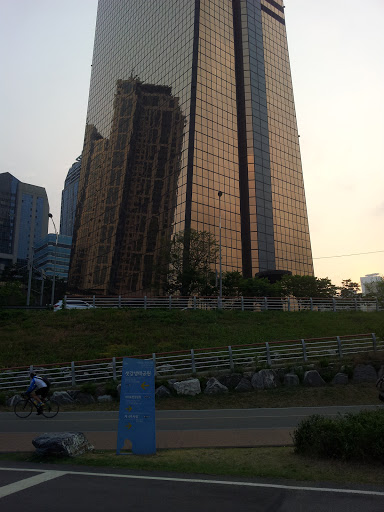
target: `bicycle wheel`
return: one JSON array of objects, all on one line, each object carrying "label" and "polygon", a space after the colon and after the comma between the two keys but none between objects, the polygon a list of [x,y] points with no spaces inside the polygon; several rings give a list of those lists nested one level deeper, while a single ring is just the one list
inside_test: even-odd
[{"label": "bicycle wheel", "polygon": [[49,418],[53,418],[54,417],[58,414],[59,410],[59,404],[57,401],[53,400],[47,400],[44,405],[44,407],[42,413],[45,417]]},{"label": "bicycle wheel", "polygon": [[14,411],[17,416],[21,418],[26,418],[30,416],[32,412],[33,408],[33,405],[29,399],[22,399],[15,403],[14,407]]}]

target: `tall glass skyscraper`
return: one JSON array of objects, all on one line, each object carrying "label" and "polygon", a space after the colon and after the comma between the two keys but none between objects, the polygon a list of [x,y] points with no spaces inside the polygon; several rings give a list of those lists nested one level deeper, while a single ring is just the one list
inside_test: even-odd
[{"label": "tall glass skyscraper", "polygon": [[[106,293],[138,293],[159,291],[154,274],[172,234],[190,229],[212,232],[219,240],[219,215],[222,227],[221,233],[223,271],[239,270],[248,278],[261,271],[288,270],[295,274],[313,274],[311,250],[285,25],[283,0],[99,0],[86,132],[82,163],[69,283],[72,290]],[[218,191],[223,193],[219,204]]]},{"label": "tall glass skyscraper", "polygon": [[6,172],[0,174],[0,270],[9,265],[17,263],[24,264],[28,261],[33,261],[33,251],[39,240],[47,234],[48,228],[48,222],[49,204],[45,188],[21,182],[10,173]]},{"label": "tall glass skyscraper", "polygon": [[66,177],[63,191],[62,192],[60,226],[60,234],[72,237],[77,202],[78,188],[80,176],[81,162],[81,156],[79,156],[69,170]]}]

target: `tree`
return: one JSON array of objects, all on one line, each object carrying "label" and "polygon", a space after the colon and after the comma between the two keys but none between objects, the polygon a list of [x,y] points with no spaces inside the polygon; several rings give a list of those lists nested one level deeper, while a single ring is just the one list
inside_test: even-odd
[{"label": "tree", "polygon": [[347,279],[342,281],[342,285],[343,286],[339,287],[340,293],[340,297],[347,298],[352,298],[356,297],[360,290],[360,286],[357,282],[352,282],[351,279]]},{"label": "tree", "polygon": [[226,272],[223,275],[223,296],[238,296],[242,294],[241,292],[244,280],[241,273],[236,271]]},{"label": "tree", "polygon": [[271,284],[267,278],[261,278],[255,277],[253,278],[243,279],[241,287],[241,294],[247,297],[271,297],[280,295],[280,291],[277,283]]},{"label": "tree", "polygon": [[206,231],[197,231],[192,229],[175,234],[171,242],[169,254],[169,261],[166,290],[169,293],[179,293],[184,296],[188,296],[196,294],[205,295],[217,294],[215,269],[217,265],[219,246],[213,234]]},{"label": "tree", "polygon": [[332,297],[336,295],[337,291],[337,287],[331,283],[331,281],[327,278],[316,278],[315,276],[301,275],[284,275],[282,279],[279,283],[281,290],[283,296],[306,297]]}]

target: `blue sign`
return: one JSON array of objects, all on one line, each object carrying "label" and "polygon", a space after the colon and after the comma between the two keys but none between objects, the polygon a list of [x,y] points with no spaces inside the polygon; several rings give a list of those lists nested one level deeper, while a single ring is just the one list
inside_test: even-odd
[{"label": "blue sign", "polygon": [[128,440],[132,442],[132,452],[135,454],[156,454],[156,448],[155,405],[155,374],[154,362],[150,360],[128,358],[124,358],[123,361],[118,429],[117,450],[117,454],[120,454],[124,447],[125,441]]}]

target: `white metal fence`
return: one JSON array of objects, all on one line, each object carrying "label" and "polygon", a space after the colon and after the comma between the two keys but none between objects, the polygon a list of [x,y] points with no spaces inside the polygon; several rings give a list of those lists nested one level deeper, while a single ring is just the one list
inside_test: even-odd
[{"label": "white metal fence", "polygon": [[[318,361],[324,358],[346,358],[354,354],[369,352],[375,352],[384,350],[384,340],[377,339],[374,333],[354,335],[272,342],[201,349],[193,349],[183,351],[141,355],[135,357],[154,360],[157,378],[176,378],[193,374],[200,374],[208,372],[234,371],[238,369],[251,370],[261,366],[267,365],[271,367],[289,367],[296,364],[303,364]],[[56,387],[77,386],[87,382],[101,382],[111,379],[118,380],[121,376],[123,358],[113,358],[100,360],[72,362],[59,364],[2,369],[0,373],[0,391],[26,389],[29,383],[29,371],[34,371],[48,377]]]},{"label": "white metal fence", "polygon": [[360,311],[370,312],[375,311],[383,311],[384,307],[376,300],[372,299],[356,298],[347,299],[339,297],[333,298],[302,298],[246,297],[204,297],[181,297],[177,296],[159,297],[146,297],[100,296],[95,295],[89,296],[68,296],[64,299],[81,299],[97,308],[161,309],[198,310],[213,310],[217,309],[260,312],[265,311],[302,311],[306,310],[319,312]]}]

